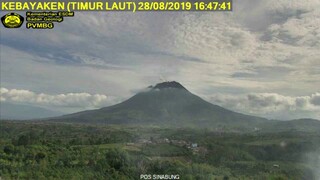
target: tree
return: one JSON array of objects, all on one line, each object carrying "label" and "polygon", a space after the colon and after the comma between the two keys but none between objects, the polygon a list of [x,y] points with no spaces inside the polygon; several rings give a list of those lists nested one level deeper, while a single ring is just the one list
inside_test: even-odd
[{"label": "tree", "polygon": [[117,149],[111,149],[106,152],[106,159],[108,164],[116,170],[125,169],[123,168],[128,167],[130,162],[128,154],[124,151]]},{"label": "tree", "polygon": [[26,135],[22,135],[18,138],[17,145],[19,146],[23,145],[24,146],[30,144],[30,137]]},{"label": "tree", "polygon": [[46,154],[42,152],[40,152],[36,154],[35,159],[38,163],[39,162],[46,157]]},{"label": "tree", "polygon": [[224,180],[229,180],[229,177],[228,176],[224,176],[223,179]]},{"label": "tree", "polygon": [[7,154],[12,154],[14,151],[14,146],[11,144],[5,146],[4,147],[3,151]]}]

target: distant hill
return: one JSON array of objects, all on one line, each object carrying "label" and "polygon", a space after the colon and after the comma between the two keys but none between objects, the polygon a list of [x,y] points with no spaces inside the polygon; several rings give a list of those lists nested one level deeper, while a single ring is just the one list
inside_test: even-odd
[{"label": "distant hill", "polygon": [[85,111],[52,119],[52,121],[67,122],[94,123],[117,124],[146,124],[178,126],[201,127],[210,127],[237,126],[254,128],[254,124],[259,124],[267,120],[266,119],[234,112],[210,103],[191,93],[179,83],[174,81],[172,82],[168,82],[160,83],[154,86],[149,86],[147,91],[141,92],[135,95],[129,99],[121,103],[116,105],[95,110]]},{"label": "distant hill", "polygon": [[50,110],[43,108],[33,106],[16,104],[5,102],[1,102],[0,107],[0,119],[5,119],[12,120],[10,119],[17,120],[24,120],[33,119],[46,118],[50,117],[61,116],[63,113]]},{"label": "distant hill", "polygon": [[261,128],[263,132],[273,132],[278,131],[276,132],[289,131],[296,131],[311,132],[315,132],[320,133],[320,121],[315,119],[295,119],[297,120],[283,121],[271,120],[266,122],[262,125],[260,126],[263,128]]}]

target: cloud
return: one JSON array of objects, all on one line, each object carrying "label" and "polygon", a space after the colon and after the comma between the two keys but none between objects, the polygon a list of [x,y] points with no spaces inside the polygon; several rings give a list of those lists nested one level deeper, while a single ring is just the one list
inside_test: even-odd
[{"label": "cloud", "polygon": [[263,116],[271,118],[279,118],[281,114],[282,119],[287,118],[295,118],[312,117],[320,119],[320,93],[317,92],[308,96],[286,96],[275,93],[253,93],[245,95],[231,95],[221,94],[213,96],[208,99],[213,103],[215,103],[227,108],[241,112],[251,113],[250,114]]},{"label": "cloud", "polygon": [[315,10],[310,12],[304,13],[296,17],[288,19],[285,23],[281,24],[274,24],[269,27],[265,34],[265,37],[268,37],[269,40],[278,41],[291,45],[298,46],[302,46],[311,47],[315,48],[320,46],[319,39],[320,41],[320,10]]},{"label": "cloud", "polygon": [[316,93],[312,95],[310,101],[313,105],[318,106],[320,106],[320,93]]},{"label": "cloud", "polygon": [[109,99],[106,95],[100,94],[78,93],[71,93],[52,95],[41,93],[36,93],[28,90],[14,89],[1,88],[0,93],[1,101],[14,102],[16,103],[31,104],[46,106],[68,107],[92,109],[93,108],[98,108],[110,103],[111,99]]}]

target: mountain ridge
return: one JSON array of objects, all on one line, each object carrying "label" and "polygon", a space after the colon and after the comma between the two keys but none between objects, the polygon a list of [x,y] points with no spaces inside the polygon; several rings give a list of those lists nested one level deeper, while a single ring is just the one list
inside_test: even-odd
[{"label": "mountain ridge", "polygon": [[0,119],[2,120],[6,119],[7,120],[11,119],[18,120],[25,120],[36,119],[52,117],[60,116],[64,114],[64,113],[56,111],[54,111],[41,107],[40,107],[29,105],[18,104],[6,102],[1,102],[0,105]]}]

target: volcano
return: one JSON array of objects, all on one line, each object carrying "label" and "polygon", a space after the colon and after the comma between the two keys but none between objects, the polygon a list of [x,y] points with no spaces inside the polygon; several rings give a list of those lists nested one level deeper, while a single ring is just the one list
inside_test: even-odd
[{"label": "volcano", "polygon": [[254,125],[265,121],[266,119],[258,117],[246,115],[228,110],[217,105],[212,104],[191,93],[183,86],[177,82],[174,81],[170,82],[165,82],[157,84],[154,86],[149,86],[146,91],[138,93],[124,102],[108,107],[95,110],[84,111],[51,119],[51,121],[61,122],[92,123],[115,124],[129,124],[174,126],[209,127],[219,127],[227,125],[247,127],[251,127]]}]

